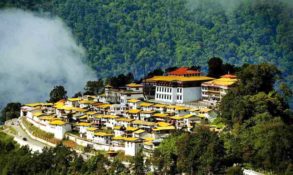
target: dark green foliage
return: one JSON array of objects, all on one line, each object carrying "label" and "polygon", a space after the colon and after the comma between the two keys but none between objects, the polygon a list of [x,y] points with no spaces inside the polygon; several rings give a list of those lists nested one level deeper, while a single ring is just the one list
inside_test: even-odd
[{"label": "dark green foliage", "polygon": [[111,77],[110,80],[110,85],[115,88],[124,87],[125,87],[125,85],[130,83],[134,81],[134,78],[132,73],[128,73],[127,75],[121,74],[117,76]]},{"label": "dark green foliage", "polygon": [[222,70],[223,63],[222,59],[215,57],[211,58],[208,62],[208,76],[216,78],[218,78],[222,75],[224,74],[223,69]]},{"label": "dark green foliage", "polygon": [[145,171],[145,165],[144,158],[142,150],[140,150],[133,158],[131,161],[132,165],[130,166],[132,166],[132,170],[134,175],[142,175],[146,174]]},{"label": "dark green foliage", "polygon": [[85,93],[83,94],[88,95],[98,95],[100,92],[101,94],[104,88],[104,83],[102,79],[97,80],[99,81],[88,81],[86,84],[85,89]]},{"label": "dark green foliage", "polygon": [[13,118],[18,118],[20,116],[20,112],[21,104],[19,103],[8,103],[5,108],[2,109],[1,113],[0,122],[6,122],[4,121],[9,120]]},{"label": "dark green foliage", "polygon": [[109,0],[98,1],[94,0],[83,1],[77,0],[50,0],[46,1],[28,0],[23,1],[7,0],[1,0],[0,7],[14,6],[26,9],[49,12],[62,18],[71,29],[77,40],[86,48],[89,57],[84,60],[96,70],[99,77],[105,77],[116,76],[122,73],[133,72],[135,77],[142,77],[145,72],[161,67],[198,65],[205,67],[208,59],[212,57],[221,57],[226,62],[237,65],[245,63],[255,63],[268,62],[278,66],[287,77],[288,81],[292,82],[292,68],[293,44],[292,33],[293,25],[292,2],[290,6],[285,1],[266,0],[249,0],[238,2],[233,9],[227,9],[227,4],[217,0],[166,0],[148,1],[140,0],[136,1],[128,0],[115,1]]},{"label": "dark green foliage", "polygon": [[50,93],[50,98],[49,102],[53,102],[54,103],[62,99],[64,99],[68,96],[66,96],[67,92],[63,86],[55,86],[54,88]]},{"label": "dark green foliage", "polygon": [[195,133],[183,133],[179,135],[174,135],[164,140],[156,151],[155,155],[155,159],[154,163],[158,165],[160,173],[175,174],[179,172],[184,172],[190,174],[205,174],[214,173],[220,170],[221,163],[224,156],[224,147],[223,143],[216,133],[212,132],[207,128],[203,127],[200,127],[196,129]]},{"label": "dark green foliage", "polygon": [[232,166],[234,167],[229,167],[226,171],[226,175],[243,175],[242,168],[239,166]]}]

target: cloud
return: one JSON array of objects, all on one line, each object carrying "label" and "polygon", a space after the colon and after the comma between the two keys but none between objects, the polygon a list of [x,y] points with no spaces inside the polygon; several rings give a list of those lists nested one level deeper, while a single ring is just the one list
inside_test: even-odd
[{"label": "cloud", "polygon": [[7,9],[5,10],[0,10],[0,98],[0,103],[4,104],[13,101],[19,101],[24,103],[36,101],[43,101],[49,98],[49,93],[55,85],[63,85],[67,90],[69,95],[82,90],[87,80],[95,80],[94,72],[81,61],[86,55],[84,48],[77,44],[69,30],[59,17],[41,17],[29,12],[17,9]]}]

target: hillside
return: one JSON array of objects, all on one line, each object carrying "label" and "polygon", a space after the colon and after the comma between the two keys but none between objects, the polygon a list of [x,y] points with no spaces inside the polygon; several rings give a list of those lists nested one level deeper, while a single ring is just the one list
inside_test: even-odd
[{"label": "hillside", "polygon": [[88,55],[85,61],[95,69],[99,77],[106,77],[132,71],[136,77],[140,77],[147,71],[160,67],[187,65],[199,65],[205,67],[208,59],[213,56],[218,56],[230,63],[238,65],[245,63],[269,62],[277,65],[292,85],[293,71],[291,67],[293,63],[293,13],[292,6],[285,1],[265,0],[254,1],[250,0],[244,0],[236,4],[230,4],[234,1],[198,0],[156,0],[140,1],[125,0],[115,1],[105,0],[101,1],[93,0],[82,1],[78,0],[67,0],[61,1],[57,0],[43,1],[31,0],[23,1],[5,0],[0,3],[0,7],[15,7],[53,14],[61,17],[72,30],[75,37],[87,50]]}]

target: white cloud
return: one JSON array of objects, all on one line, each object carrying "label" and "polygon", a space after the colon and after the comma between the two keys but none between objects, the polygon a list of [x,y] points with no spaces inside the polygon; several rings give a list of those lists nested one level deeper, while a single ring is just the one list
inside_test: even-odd
[{"label": "white cloud", "polygon": [[85,57],[85,50],[77,44],[72,35],[61,19],[56,17],[52,18],[37,16],[31,12],[15,9],[0,10],[0,99],[0,105],[12,101],[19,101],[24,103],[29,102],[45,100],[49,98],[49,93],[55,85],[63,85],[67,90],[69,95],[82,90],[86,81],[95,79],[93,71],[80,61]]}]

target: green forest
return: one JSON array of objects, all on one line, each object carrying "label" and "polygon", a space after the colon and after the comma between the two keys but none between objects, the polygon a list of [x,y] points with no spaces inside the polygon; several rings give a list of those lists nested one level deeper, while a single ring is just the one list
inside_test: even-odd
[{"label": "green forest", "polygon": [[81,0],[21,0],[1,0],[0,7],[15,7],[34,11],[41,15],[58,16],[62,18],[72,31],[77,41],[85,47],[88,54],[84,61],[96,70],[97,77],[104,78],[130,72],[136,77],[141,77],[146,72],[159,68],[164,68],[172,66],[190,66],[197,65],[206,70],[206,63],[209,58],[217,56],[232,64],[239,65],[246,63],[256,63],[267,62],[277,65],[291,85],[293,80],[293,71],[291,67],[293,63],[293,4],[284,0],[249,0],[235,1],[223,0],[219,1],[215,0],[141,0],[134,1],[130,0]]}]

